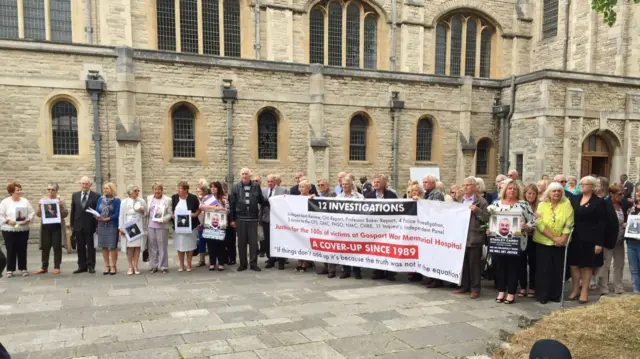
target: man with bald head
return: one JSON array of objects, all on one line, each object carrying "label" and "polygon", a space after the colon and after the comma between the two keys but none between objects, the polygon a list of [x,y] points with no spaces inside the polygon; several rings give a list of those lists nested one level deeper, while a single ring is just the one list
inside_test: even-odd
[{"label": "man with bald head", "polygon": [[[566,176],[563,174],[559,174],[555,176],[554,177],[553,182],[556,182],[560,184],[564,188],[565,188],[567,181]],[[573,193],[565,189],[564,189],[565,197],[567,197],[569,200],[573,195]]]},{"label": "man with bald head", "polygon": [[514,181],[518,181],[519,179],[519,174],[517,170],[513,169],[512,169],[508,171],[507,177],[508,177]]},{"label": "man with bald head", "polygon": [[347,174],[346,172],[342,171],[338,173],[338,185],[336,186],[334,191],[336,195],[340,194],[342,191],[342,186],[341,188],[342,180]]},{"label": "man with bald head", "polygon": [[[300,180],[304,177],[304,172],[297,172],[295,176],[296,185],[295,185],[289,190],[290,195],[300,195],[299,184]],[[314,184],[311,184],[310,194],[315,195],[317,195],[317,190]]]}]

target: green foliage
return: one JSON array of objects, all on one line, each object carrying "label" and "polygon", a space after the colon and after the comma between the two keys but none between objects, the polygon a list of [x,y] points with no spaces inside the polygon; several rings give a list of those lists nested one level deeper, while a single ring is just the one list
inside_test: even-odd
[{"label": "green foliage", "polygon": [[[603,14],[605,23],[610,26],[614,25],[616,21],[617,15],[614,8],[619,0],[591,0],[592,9],[597,12]],[[639,4],[640,0],[622,0],[625,1],[632,1],[637,4]]]}]

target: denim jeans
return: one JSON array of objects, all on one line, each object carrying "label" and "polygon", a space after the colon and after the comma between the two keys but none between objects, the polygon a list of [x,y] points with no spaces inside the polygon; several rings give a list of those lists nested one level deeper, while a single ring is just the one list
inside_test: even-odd
[{"label": "denim jeans", "polygon": [[628,260],[632,279],[633,285],[633,292],[640,293],[640,240],[632,239],[627,239],[627,248]]}]

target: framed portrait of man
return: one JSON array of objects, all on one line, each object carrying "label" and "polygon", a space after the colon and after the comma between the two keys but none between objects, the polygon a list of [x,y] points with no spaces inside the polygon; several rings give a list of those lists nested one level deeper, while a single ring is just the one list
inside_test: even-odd
[{"label": "framed portrait of man", "polygon": [[213,211],[206,211],[205,214],[204,225],[203,238],[207,239],[218,240],[224,240],[225,236],[225,230],[227,226],[227,216],[225,212]]},{"label": "framed portrait of man", "polygon": [[135,240],[142,236],[144,233],[141,228],[140,224],[136,221],[132,221],[124,225],[124,229],[125,235],[128,241],[130,242]]},{"label": "framed portrait of man", "polygon": [[50,199],[41,201],[42,224],[57,224],[61,223],[60,207],[58,199]]},{"label": "framed portrait of man", "polygon": [[27,215],[28,211],[27,207],[16,207],[15,210],[15,219],[16,223],[21,224],[27,220]]},{"label": "framed portrait of man", "polygon": [[497,212],[492,215],[490,219],[488,231],[488,247],[489,253],[501,255],[519,255],[522,251],[526,250],[527,242],[526,236],[521,233],[521,222],[522,218],[520,212]]},{"label": "framed portrait of man", "polygon": [[175,233],[192,233],[191,223],[192,219],[190,211],[186,210],[187,211],[177,211],[175,215],[175,228],[174,226]]},{"label": "framed portrait of man", "polygon": [[628,238],[640,239],[640,215],[629,215],[627,220],[627,224],[624,236]]}]

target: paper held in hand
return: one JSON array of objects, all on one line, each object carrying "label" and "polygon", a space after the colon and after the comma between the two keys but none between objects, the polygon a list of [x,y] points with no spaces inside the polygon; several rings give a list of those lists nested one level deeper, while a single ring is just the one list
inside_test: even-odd
[{"label": "paper held in hand", "polygon": [[95,210],[91,208],[87,208],[86,211],[87,212],[91,214],[95,217],[101,217],[101,214],[99,213]]}]

